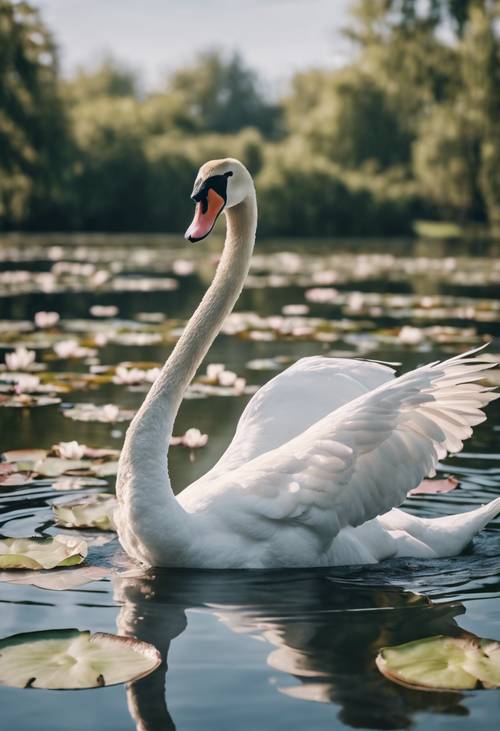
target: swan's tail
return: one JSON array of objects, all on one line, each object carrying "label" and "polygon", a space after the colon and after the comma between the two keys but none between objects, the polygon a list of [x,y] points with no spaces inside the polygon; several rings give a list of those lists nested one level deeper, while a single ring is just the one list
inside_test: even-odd
[{"label": "swan's tail", "polygon": [[480,507],[463,513],[435,518],[421,518],[396,509],[392,510],[379,519],[396,539],[398,546],[398,556],[445,557],[457,555],[462,552],[476,534],[480,532],[488,523],[500,513],[500,497]]}]

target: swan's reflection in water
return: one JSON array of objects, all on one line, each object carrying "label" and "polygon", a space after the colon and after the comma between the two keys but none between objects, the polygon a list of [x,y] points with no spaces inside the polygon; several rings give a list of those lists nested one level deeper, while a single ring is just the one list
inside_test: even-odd
[{"label": "swan's reflection in water", "polygon": [[214,613],[231,630],[259,635],[270,644],[268,664],[283,674],[276,685],[277,691],[296,698],[336,704],[339,708],[339,720],[354,728],[398,729],[410,727],[415,712],[428,711],[447,714],[467,715],[459,693],[433,693],[414,691],[395,685],[381,676],[375,666],[374,659],[381,646],[396,644],[435,634],[460,634],[454,618],[465,611],[460,603],[434,605],[422,596],[391,587],[374,588],[350,584],[325,572],[215,572],[155,571],[148,574],[117,576],[113,579],[115,597],[122,605],[117,622],[117,631],[153,643],[162,653],[164,663],[157,671],[127,688],[129,709],[139,731],[153,731],[176,728],[169,714],[165,691],[169,647],[172,640],[189,629],[186,610],[203,608]]}]

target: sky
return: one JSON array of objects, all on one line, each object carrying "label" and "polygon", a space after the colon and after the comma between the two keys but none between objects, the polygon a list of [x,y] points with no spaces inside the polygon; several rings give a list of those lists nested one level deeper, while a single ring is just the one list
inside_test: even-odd
[{"label": "sky", "polygon": [[94,65],[108,53],[141,73],[146,88],[152,88],[177,67],[189,65],[200,51],[215,47],[240,52],[248,64],[260,73],[273,90],[282,87],[294,71],[315,66],[339,66],[346,62],[352,50],[340,31],[347,24],[352,0],[32,0],[53,33],[59,49],[63,75],[69,75],[76,67]]}]

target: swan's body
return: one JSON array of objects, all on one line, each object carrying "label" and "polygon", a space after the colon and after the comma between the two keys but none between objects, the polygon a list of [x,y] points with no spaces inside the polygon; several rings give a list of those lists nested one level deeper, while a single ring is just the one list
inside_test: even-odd
[{"label": "swan's body", "polygon": [[315,357],[303,359],[262,387],[248,404],[240,420],[233,441],[218,463],[205,475],[175,497],[168,478],[167,447],[182,396],[241,291],[248,270],[255,237],[257,214],[254,186],[247,170],[234,159],[211,162],[202,167],[194,191],[198,211],[186,236],[196,241],[209,233],[218,214],[225,208],[228,228],[224,250],[214,280],[128,430],[121,457],[117,485],[119,504],[117,523],[121,543],[132,557],[148,565],[211,568],[264,568],[318,566],[375,562],[394,556],[435,557],[457,555],[500,509],[500,498],[471,512],[434,519],[421,519],[395,509],[447,453],[460,451],[463,440],[472,435],[472,427],[485,419],[481,408],[498,396],[477,382],[490,364],[468,354],[423,367],[397,378],[387,366],[355,360]]}]

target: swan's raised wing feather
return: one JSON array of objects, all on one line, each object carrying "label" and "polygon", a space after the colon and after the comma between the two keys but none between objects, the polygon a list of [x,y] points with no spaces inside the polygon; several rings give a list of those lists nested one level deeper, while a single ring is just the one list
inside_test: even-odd
[{"label": "swan's raised wing feather", "polygon": [[382,364],[359,360],[314,356],[303,358],[262,386],[248,403],[239,421],[233,440],[216,465],[201,480],[211,480],[243,465],[263,453],[276,448],[303,432],[331,412],[363,394],[394,378],[394,370]]},{"label": "swan's raised wing feather", "polygon": [[205,498],[223,521],[237,524],[240,531],[247,530],[257,538],[268,538],[284,520],[311,529],[311,535],[326,548],[341,528],[358,525],[399,505],[410,490],[418,485],[423,478],[433,473],[436,463],[448,453],[460,451],[464,439],[471,435],[473,426],[485,419],[482,407],[499,396],[477,382],[492,365],[467,353],[441,363],[429,364],[386,383],[348,403],[282,446],[260,456],[226,476]]}]

